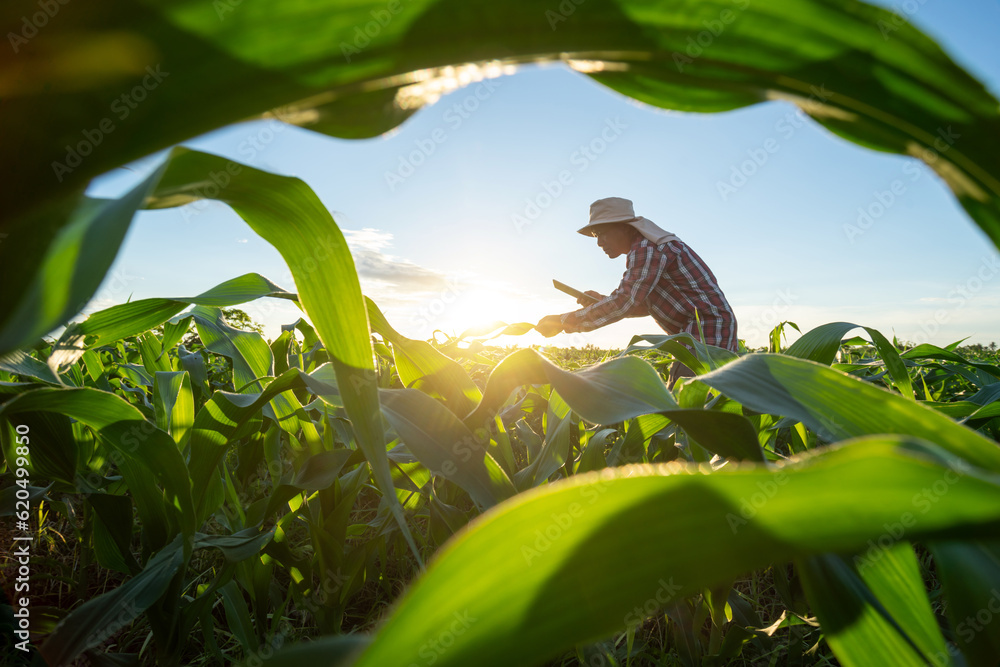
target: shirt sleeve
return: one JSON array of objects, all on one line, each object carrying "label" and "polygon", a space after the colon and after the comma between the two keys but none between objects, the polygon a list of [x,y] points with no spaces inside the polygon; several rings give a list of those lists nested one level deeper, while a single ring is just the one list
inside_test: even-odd
[{"label": "shirt sleeve", "polygon": [[666,268],[667,256],[650,243],[641,243],[631,249],[627,256],[627,265],[621,283],[611,294],[600,301],[584,308],[561,316],[565,332],[586,332],[615,322],[627,317],[635,317],[648,314],[646,300],[657,284]]}]

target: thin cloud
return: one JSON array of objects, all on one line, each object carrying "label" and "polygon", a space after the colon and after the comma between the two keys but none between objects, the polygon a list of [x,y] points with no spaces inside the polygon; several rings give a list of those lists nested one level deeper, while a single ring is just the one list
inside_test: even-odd
[{"label": "thin cloud", "polygon": [[392,244],[393,234],[373,228],[366,228],[359,230],[342,230],[355,261],[357,272],[366,290],[399,295],[403,293],[420,293],[440,291],[448,287],[448,278],[445,274],[416,264],[408,260],[391,255],[382,251]]}]

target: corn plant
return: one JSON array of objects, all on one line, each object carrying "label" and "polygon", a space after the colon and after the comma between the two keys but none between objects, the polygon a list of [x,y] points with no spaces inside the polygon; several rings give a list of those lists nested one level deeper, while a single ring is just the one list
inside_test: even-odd
[{"label": "corn plant", "polygon": [[[20,490],[72,524],[85,572],[92,561],[106,575],[102,593],[93,597],[85,575],[74,587],[70,609],[52,609],[33,636],[50,665],[77,660],[216,664],[267,657],[271,663],[501,665],[596,658],[626,664],[646,658],[647,617],[661,618],[682,660],[712,664],[774,650],[777,635],[804,661],[832,655],[842,664],[994,664],[1000,645],[989,627],[1000,577],[996,365],[927,344],[903,351],[870,327],[867,340],[844,339],[859,326],[838,321],[810,331],[783,352],[775,331],[770,353],[736,355],[685,336],[637,336],[619,356],[569,371],[528,349],[490,360],[483,345],[406,339],[362,293],[347,245],[333,218],[306,184],[186,148],[173,148],[151,176],[116,201],[84,197],[87,181],[107,170],[230,122],[266,113],[340,137],[372,136],[398,125],[461,65],[475,79],[523,62],[561,58],[618,92],[664,108],[716,112],[775,98],[789,100],[831,131],[862,146],[919,157],[938,172],[983,232],[1000,243],[1000,167],[990,142],[1000,128],[997,100],[924,35],[890,12],[852,1],[602,3],[563,16],[559,31],[536,29],[547,7],[525,0],[509,3],[414,2],[387,19],[364,46],[354,31],[384,9],[379,3],[128,3],[116,0],[62,5],[44,30],[23,26],[12,46],[34,57],[8,78],[3,114],[15,131],[2,148],[12,197],[4,211],[0,258],[10,277],[0,296],[0,440],[5,455],[5,511]],[[181,205],[206,197],[226,203],[281,253],[295,282],[286,289],[254,273],[186,299],[144,299],[71,321],[101,283],[137,210]],[[220,310],[260,298],[292,299],[307,315],[272,342],[228,325]],[[763,570],[773,579],[784,613],[772,621],[734,581]],[[688,42],[723,15],[736,17],[705,56],[685,55]],[[669,391],[659,371],[676,358],[699,374]],[[134,103],[118,121],[107,118],[108,101],[125,95]],[[0,10],[12,25],[36,7],[12,2]],[[18,448],[24,430],[32,434],[30,462]],[[18,485],[13,469],[28,470],[31,482]],[[42,338],[64,324],[57,340]]]}]

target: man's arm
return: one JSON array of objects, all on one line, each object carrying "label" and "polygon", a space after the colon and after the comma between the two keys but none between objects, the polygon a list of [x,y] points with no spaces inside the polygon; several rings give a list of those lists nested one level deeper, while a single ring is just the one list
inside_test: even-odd
[{"label": "man's arm", "polygon": [[608,296],[594,304],[579,310],[559,316],[565,332],[589,331],[631,316],[639,316],[647,314],[645,301],[661,277],[667,265],[667,257],[648,242],[643,242],[628,252],[627,259],[627,266],[620,285]]}]

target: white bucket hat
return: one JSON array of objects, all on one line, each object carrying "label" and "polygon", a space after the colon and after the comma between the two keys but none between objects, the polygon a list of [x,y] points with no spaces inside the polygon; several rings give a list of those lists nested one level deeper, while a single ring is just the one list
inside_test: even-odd
[{"label": "white bucket hat", "polygon": [[675,234],[665,231],[647,218],[635,215],[632,200],[616,197],[608,197],[591,203],[589,223],[577,232],[587,236],[596,236],[595,228],[601,225],[613,223],[621,223],[628,224],[637,230],[647,239],[656,245],[680,240]]}]

